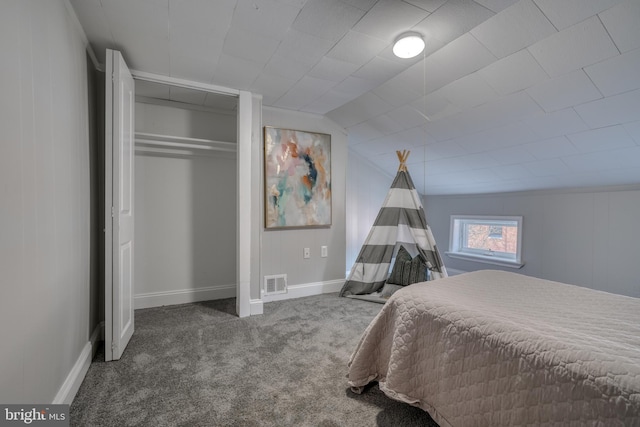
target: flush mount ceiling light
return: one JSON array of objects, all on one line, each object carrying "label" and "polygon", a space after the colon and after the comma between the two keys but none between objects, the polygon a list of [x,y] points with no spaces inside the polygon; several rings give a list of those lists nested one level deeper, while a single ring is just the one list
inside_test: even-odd
[{"label": "flush mount ceiling light", "polygon": [[397,57],[405,59],[412,58],[424,51],[425,43],[421,35],[415,32],[409,32],[401,35],[398,38],[395,42],[393,48],[393,52]]}]

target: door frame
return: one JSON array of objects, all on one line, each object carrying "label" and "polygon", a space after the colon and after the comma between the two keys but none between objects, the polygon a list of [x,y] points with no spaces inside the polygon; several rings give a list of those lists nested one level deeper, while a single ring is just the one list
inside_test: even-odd
[{"label": "door frame", "polygon": [[251,195],[251,178],[252,174],[251,159],[252,131],[252,97],[250,92],[232,89],[210,84],[202,83],[130,69],[130,71],[134,79],[225,95],[238,97],[238,112],[237,121],[238,125],[237,144],[237,214],[236,247],[236,312],[239,317],[250,317],[251,311],[250,283],[251,261],[251,232],[252,228],[251,217],[252,208]]}]

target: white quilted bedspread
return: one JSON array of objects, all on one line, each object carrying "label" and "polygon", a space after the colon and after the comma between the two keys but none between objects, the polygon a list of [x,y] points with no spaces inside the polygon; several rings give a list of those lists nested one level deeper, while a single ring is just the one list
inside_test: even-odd
[{"label": "white quilted bedspread", "polygon": [[640,426],[640,299],[617,295],[501,271],[485,270],[412,285],[395,293],[368,327],[349,362],[348,384],[358,393],[371,381],[378,381],[380,387],[389,397],[409,403],[428,411],[441,426],[515,426],[519,425],[590,426]]}]

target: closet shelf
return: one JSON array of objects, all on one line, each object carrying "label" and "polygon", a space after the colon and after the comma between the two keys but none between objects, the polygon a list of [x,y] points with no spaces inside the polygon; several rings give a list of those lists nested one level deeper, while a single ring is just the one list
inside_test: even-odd
[{"label": "closet shelf", "polygon": [[237,143],[195,138],[148,133],[140,132],[135,132],[135,142],[144,146],[151,147],[166,147],[178,149],[191,149],[211,151],[233,152],[234,154],[237,150]]}]

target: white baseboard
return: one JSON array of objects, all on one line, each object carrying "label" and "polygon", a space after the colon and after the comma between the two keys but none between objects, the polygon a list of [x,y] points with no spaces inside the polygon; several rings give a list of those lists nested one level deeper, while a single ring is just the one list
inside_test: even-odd
[{"label": "white baseboard", "polygon": [[104,335],[104,322],[101,322],[94,330],[88,342],[86,343],[74,365],[54,398],[52,404],[71,404],[85,377],[98,346],[97,344]]},{"label": "white baseboard", "polygon": [[134,305],[135,309],[155,307],[169,305],[181,304],[227,298],[232,298],[236,296],[236,284],[228,285],[190,289],[185,289],[139,294],[134,296]]},{"label": "white baseboard", "polygon": [[334,280],[321,282],[293,285],[289,286],[286,293],[270,295],[262,295],[262,303],[298,298],[327,293],[339,292],[344,284],[345,279]]},{"label": "white baseboard", "polygon": [[259,299],[255,299],[257,300],[250,300],[250,314],[251,316],[255,315],[259,315],[263,314],[263,301]]}]

